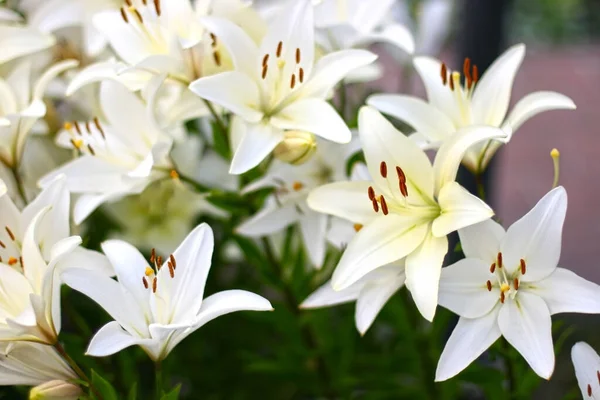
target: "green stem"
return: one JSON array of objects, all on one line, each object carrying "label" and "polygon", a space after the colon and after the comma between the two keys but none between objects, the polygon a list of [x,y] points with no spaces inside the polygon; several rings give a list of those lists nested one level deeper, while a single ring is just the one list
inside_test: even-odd
[{"label": "green stem", "polygon": [[477,196],[482,200],[485,201],[486,197],[485,188],[483,182],[483,177],[481,172],[477,172],[475,175],[475,180],[477,192]]},{"label": "green stem", "polygon": [[156,400],[160,400],[162,396],[163,386],[162,365],[161,361],[156,361],[155,364],[155,386]]},{"label": "green stem", "polygon": [[19,195],[20,196],[22,200],[24,205],[27,205],[27,197],[26,195],[24,186],[23,181],[18,171],[18,166],[16,165],[10,168],[10,169],[18,191]]},{"label": "green stem", "polygon": [[221,117],[216,111],[212,103],[209,101],[203,99],[204,102],[212,116],[215,120],[221,131],[225,134],[227,134],[228,130],[226,125],[223,121]]},{"label": "green stem", "polygon": [[53,345],[56,350],[70,366],[73,370],[81,379],[87,383],[90,390],[95,396],[99,400],[103,400],[102,396],[95,387],[92,382],[85,373],[78,365],[68,354],[62,345],[58,341]]},{"label": "green stem", "polygon": [[507,395],[507,399],[512,400],[517,399],[517,386],[516,388],[517,381],[515,368],[514,364],[514,360],[510,354],[510,345],[506,339],[502,337],[502,356],[504,360],[508,382],[509,388]]}]

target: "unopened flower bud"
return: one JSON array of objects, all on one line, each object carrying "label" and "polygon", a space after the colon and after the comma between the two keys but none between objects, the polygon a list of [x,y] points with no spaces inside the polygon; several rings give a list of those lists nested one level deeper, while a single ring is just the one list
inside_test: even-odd
[{"label": "unopened flower bud", "polygon": [[310,159],[316,150],[317,144],[314,135],[310,133],[302,131],[286,131],[284,140],[274,149],[273,153],[276,158],[281,161],[295,165],[299,165],[304,163]]},{"label": "unopened flower bud", "polygon": [[52,380],[39,385],[31,389],[29,396],[29,400],[76,400],[81,396],[82,392],[81,388],[77,385],[60,380]]}]

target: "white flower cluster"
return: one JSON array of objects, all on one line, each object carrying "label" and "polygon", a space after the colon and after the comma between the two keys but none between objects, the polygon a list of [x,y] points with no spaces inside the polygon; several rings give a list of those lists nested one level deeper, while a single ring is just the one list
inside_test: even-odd
[{"label": "white flower cluster", "polygon": [[[455,182],[460,163],[480,176],[499,147],[506,143],[526,120],[544,111],[576,108],[573,102],[562,94],[546,91],[529,94],[508,111],[513,80],[525,55],[525,45],[511,46],[482,76],[468,58],[460,72],[429,56],[412,56],[415,51],[434,51],[432,43],[417,37],[391,18],[394,1],[338,0],[288,0],[265,5],[236,0],[20,0],[13,9],[0,7],[0,338],[1,345],[0,384],[33,384],[32,398],[78,398],[76,368],[66,363],[58,338],[61,326],[60,288],[63,283],[93,299],[114,318],[91,339],[87,355],[106,356],[137,344],[155,361],[163,360],[180,341],[213,318],[238,310],[272,310],[269,300],[249,292],[233,289],[202,298],[214,247],[213,231],[206,223],[190,229],[200,213],[227,220],[229,212],[210,203],[211,196],[226,193],[242,197],[260,190],[270,190],[261,208],[235,228],[236,234],[251,237],[272,236],[295,224],[312,266],[322,268],[329,243],[344,250],[331,279],[300,304],[305,309],[356,301],[356,327],[364,335],[388,299],[405,284],[422,316],[432,322],[438,304],[461,316],[439,360],[436,381],[456,376],[501,336],[519,351],[537,374],[549,380],[555,366],[550,315],[563,312],[600,313],[600,287],[558,266],[567,200],[565,188],[555,186],[530,212],[506,230],[493,219],[493,208]],[[372,94],[357,114],[358,130],[350,130],[345,85],[379,78],[382,67],[367,46],[375,42],[385,43],[417,72],[425,85],[427,100],[403,94]],[[101,205],[122,227],[121,237],[145,249],[155,245],[149,263],[135,247],[117,238],[103,243],[101,253],[82,248],[80,236],[71,236],[71,221],[80,226]],[[576,345],[573,355],[584,396],[600,396],[597,378],[584,368],[600,369],[598,358],[586,345]],[[448,250],[448,234],[457,231],[466,258],[442,269]],[[380,113],[394,117],[414,129],[407,136]],[[431,7],[433,23],[450,10]],[[348,164],[362,150],[365,163]],[[432,162],[424,150],[436,151]]]}]

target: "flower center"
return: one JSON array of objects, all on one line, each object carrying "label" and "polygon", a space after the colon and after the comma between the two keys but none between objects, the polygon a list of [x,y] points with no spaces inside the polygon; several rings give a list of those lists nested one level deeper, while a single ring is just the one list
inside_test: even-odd
[{"label": "flower center", "polygon": [[[372,204],[375,212],[378,213],[380,208],[383,214],[386,215],[389,213],[389,208],[386,200],[383,194],[378,196],[372,186],[370,186],[367,193],[369,200]],[[408,189],[406,183],[406,177],[402,169],[398,166],[396,166],[396,171],[398,179],[398,186],[400,193],[405,200],[408,196]],[[380,174],[387,182],[388,170],[387,163],[383,160],[380,164]],[[392,193],[393,191],[391,185],[389,188]]]},{"label": "flower center", "polygon": [[300,48],[297,48],[290,53],[290,50],[285,48],[283,41],[279,41],[274,53],[274,58],[272,53],[268,53],[264,54],[261,64],[261,76],[267,83],[271,89],[271,96],[270,100],[264,99],[270,103],[266,108],[272,110],[266,114],[271,115],[276,114],[282,100],[293,90],[304,82],[305,78],[305,72],[302,66],[302,56]]},{"label": "flower center", "polygon": [[475,85],[479,79],[479,75],[477,66],[471,63],[470,58],[465,58],[463,65],[464,82],[461,85],[461,74],[457,71],[450,71],[444,63],[442,63],[440,73],[443,85],[447,85],[454,94],[460,116],[459,125],[463,126],[471,123],[471,106],[470,104]]},{"label": "flower center", "polygon": [[[6,243],[0,240],[0,262],[4,262],[13,268],[20,269],[22,273],[24,269],[23,259],[20,253],[21,251],[21,244],[17,241],[16,237],[11,229],[7,226],[5,226],[5,230],[10,240],[11,241]],[[13,252],[14,250],[16,253],[15,255]]]},{"label": "flower center", "polygon": [[79,154],[88,154],[92,156],[96,156],[96,150],[92,145],[98,143],[105,143],[106,138],[105,133],[97,117],[94,117],[92,121],[94,126],[90,125],[90,121],[86,121],[84,125],[86,134],[88,135],[84,136],[80,123],[76,121],[64,123],[64,127],[71,137],[70,141],[73,146],[73,148],[77,150]]},{"label": "flower center", "polygon": [[[149,289],[151,286],[153,294],[154,292],[155,294],[158,286],[158,281],[157,276],[158,272],[163,266],[163,260],[161,256],[157,256],[156,252],[154,247],[151,251],[150,264],[153,266],[147,266],[144,272],[144,276],[142,277],[142,281],[144,288]],[[169,274],[172,279],[175,275],[176,266],[176,262],[175,258],[172,253],[167,262],[167,266],[169,270]]]},{"label": "flower center", "polygon": [[486,283],[487,290],[492,292],[492,288],[498,287],[500,291],[500,299],[501,303],[505,303],[506,296],[509,296],[513,299],[517,295],[520,284],[519,278],[526,273],[526,264],[524,259],[520,259],[520,265],[513,274],[508,273],[503,262],[502,252],[499,252],[497,256],[496,262],[492,263],[490,267],[490,272],[496,276],[496,283],[489,280]]}]

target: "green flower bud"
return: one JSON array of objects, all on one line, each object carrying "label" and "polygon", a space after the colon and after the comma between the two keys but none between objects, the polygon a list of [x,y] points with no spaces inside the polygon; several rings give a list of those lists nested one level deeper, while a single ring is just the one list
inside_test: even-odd
[{"label": "green flower bud", "polygon": [[286,131],[284,140],[273,150],[274,157],[279,160],[294,165],[299,165],[304,163],[309,160],[316,151],[317,145],[314,135],[310,133],[302,131]]},{"label": "green flower bud", "polygon": [[52,380],[39,385],[31,389],[29,396],[29,400],[77,400],[82,393],[81,388],[77,385],[60,380]]}]

